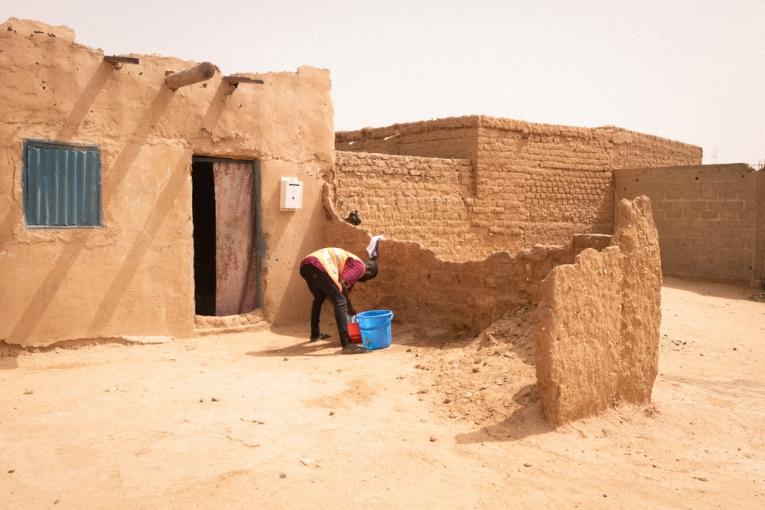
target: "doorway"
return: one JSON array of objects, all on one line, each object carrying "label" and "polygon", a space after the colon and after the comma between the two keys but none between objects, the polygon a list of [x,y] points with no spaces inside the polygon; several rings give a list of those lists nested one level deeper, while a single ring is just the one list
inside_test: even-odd
[{"label": "doorway", "polygon": [[195,309],[197,315],[212,316],[224,316],[248,313],[260,307],[260,263],[261,259],[260,210],[260,179],[258,162],[200,157],[194,157],[192,161],[192,204],[194,259]]}]

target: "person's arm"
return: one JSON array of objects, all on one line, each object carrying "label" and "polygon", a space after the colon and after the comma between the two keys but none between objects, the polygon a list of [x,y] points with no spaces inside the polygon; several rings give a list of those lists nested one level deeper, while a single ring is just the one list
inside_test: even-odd
[{"label": "person's arm", "polygon": [[341,279],[341,283],[343,290],[343,294],[346,299],[346,303],[348,314],[351,316],[355,316],[356,312],[350,299],[350,290],[346,284],[344,280]]}]

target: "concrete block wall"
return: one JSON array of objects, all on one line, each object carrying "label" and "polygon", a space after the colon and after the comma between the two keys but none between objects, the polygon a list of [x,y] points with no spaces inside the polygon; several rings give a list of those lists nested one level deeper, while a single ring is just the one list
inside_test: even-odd
[{"label": "concrete block wall", "polygon": [[757,194],[757,226],[757,238],[755,254],[755,271],[752,283],[757,287],[765,289],[765,169],[761,169],[755,175]]},{"label": "concrete block wall", "polygon": [[743,164],[618,170],[614,171],[616,199],[631,198],[644,194],[651,198],[656,223],[660,239],[663,274],[702,279],[756,284],[762,277],[763,223],[763,203],[765,196],[762,192],[762,174]]}]

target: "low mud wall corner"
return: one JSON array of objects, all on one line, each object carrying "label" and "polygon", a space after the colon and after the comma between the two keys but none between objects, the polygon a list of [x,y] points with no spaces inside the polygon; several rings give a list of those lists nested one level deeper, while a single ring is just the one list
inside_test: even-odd
[{"label": "low mud wall corner", "polygon": [[661,267],[658,237],[652,217],[650,199],[640,196],[633,201],[623,200],[618,205],[614,235],[609,246],[600,252],[587,248],[577,256],[574,263],[555,267],[542,283],[540,289],[539,322],[536,334],[537,352],[536,368],[545,416],[551,424],[557,425],[596,414],[621,402],[644,404],[650,401],[653,384],[657,374],[660,316]]}]

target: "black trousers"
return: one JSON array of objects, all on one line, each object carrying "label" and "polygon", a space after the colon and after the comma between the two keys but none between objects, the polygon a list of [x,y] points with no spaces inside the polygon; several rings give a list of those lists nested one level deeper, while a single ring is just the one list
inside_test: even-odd
[{"label": "black trousers", "polygon": [[320,335],[319,325],[321,308],[327,298],[333,304],[339,337],[343,348],[350,343],[348,332],[347,318],[348,306],[346,297],[337,287],[330,277],[326,273],[311,265],[307,264],[300,268],[300,273],[307,283],[308,287],[314,298],[311,311],[311,337],[314,338]]}]

